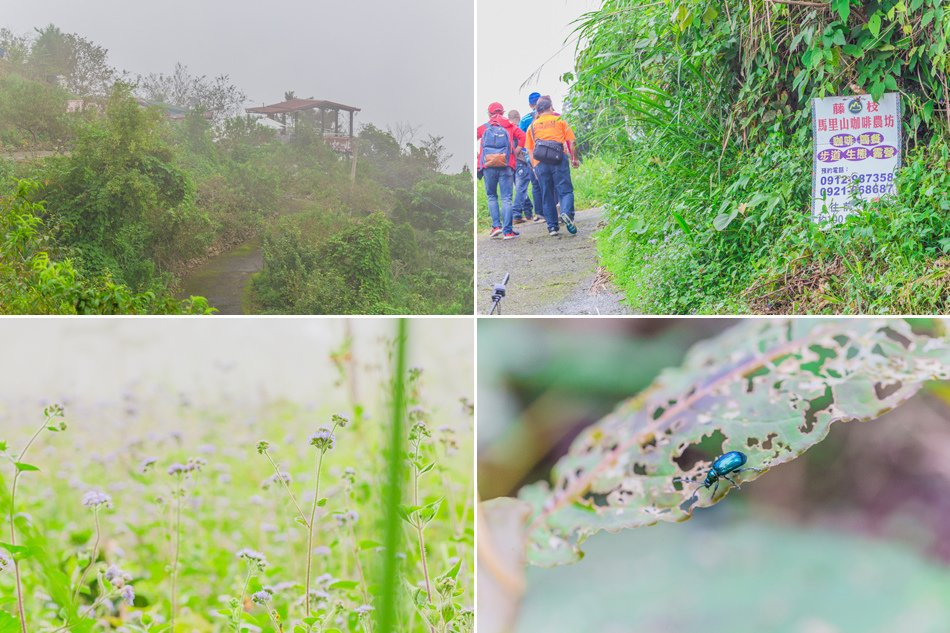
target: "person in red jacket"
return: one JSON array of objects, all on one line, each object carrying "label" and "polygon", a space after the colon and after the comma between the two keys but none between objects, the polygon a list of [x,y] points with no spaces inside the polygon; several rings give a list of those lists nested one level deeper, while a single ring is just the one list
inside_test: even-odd
[{"label": "person in red jacket", "polygon": [[[476,134],[479,143],[478,162],[478,176],[484,179],[492,225],[490,237],[517,238],[520,234],[512,229],[512,206],[513,176],[516,168],[517,154],[525,146],[525,134],[504,116],[504,108],[500,103],[494,102],[488,108],[489,118],[488,122],[478,127]],[[499,193],[501,201],[499,210]]]}]

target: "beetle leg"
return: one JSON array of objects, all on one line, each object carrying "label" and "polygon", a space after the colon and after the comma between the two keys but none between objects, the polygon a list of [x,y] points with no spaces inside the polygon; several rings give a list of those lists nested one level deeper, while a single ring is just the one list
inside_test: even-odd
[{"label": "beetle leg", "polygon": [[731,478],[724,474],[720,476],[725,479],[731,483],[736,489],[741,489],[741,487]]}]

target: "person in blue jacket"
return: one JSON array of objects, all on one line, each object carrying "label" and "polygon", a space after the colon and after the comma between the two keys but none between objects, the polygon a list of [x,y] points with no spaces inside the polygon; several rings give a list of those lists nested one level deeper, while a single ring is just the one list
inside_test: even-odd
[{"label": "person in blue jacket", "polygon": [[[529,198],[527,194],[527,182],[524,183],[524,193],[523,198],[516,194],[516,200],[520,199],[523,200],[522,209],[516,209],[514,213],[530,218],[533,211],[534,213],[533,222],[538,223],[546,221],[540,211],[541,207],[541,192],[540,183],[533,169],[531,169],[531,197]],[[536,115],[536,105],[541,96],[539,92],[532,92],[529,96],[528,101],[531,111],[526,114],[521,118],[519,126],[523,132],[527,132]]]}]

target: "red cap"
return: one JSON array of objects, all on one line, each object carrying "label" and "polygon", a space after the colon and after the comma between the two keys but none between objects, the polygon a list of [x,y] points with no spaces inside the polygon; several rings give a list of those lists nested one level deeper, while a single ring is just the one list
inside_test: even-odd
[{"label": "red cap", "polygon": [[489,114],[504,114],[504,107],[499,102],[494,102],[489,105],[488,110]]}]

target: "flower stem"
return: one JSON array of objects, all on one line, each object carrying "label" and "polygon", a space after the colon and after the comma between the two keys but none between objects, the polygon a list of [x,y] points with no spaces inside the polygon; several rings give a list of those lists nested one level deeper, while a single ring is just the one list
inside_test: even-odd
[{"label": "flower stem", "polygon": [[[424,528],[420,523],[416,523],[416,528],[418,535],[420,554],[423,569],[428,602],[432,603],[432,595],[426,557],[424,536],[423,532]],[[419,451],[421,445],[421,441],[416,444],[413,462],[413,505],[417,507],[419,503],[418,496],[419,480],[420,476],[418,466]]]},{"label": "flower stem", "polygon": [[319,493],[320,477],[323,458],[326,452],[321,450],[318,459],[316,473],[316,479],[313,503],[310,518],[308,525],[308,541],[306,557],[307,562],[306,573],[306,587],[305,600],[306,614],[309,619],[311,615],[311,576],[314,528],[317,508],[319,501]]},{"label": "flower stem", "polygon": [[172,569],[172,602],[171,623],[170,632],[174,633],[175,629],[175,621],[177,614],[177,578],[180,553],[181,531],[181,511],[183,492],[182,475],[178,472],[178,487],[176,492],[177,496],[176,513],[176,521],[175,548]]},{"label": "flower stem", "polygon": [[[27,633],[27,628],[25,615],[23,590],[19,562],[19,558],[15,553],[11,552],[13,558],[17,596],[17,604],[21,633]],[[12,485],[9,519],[10,523],[11,545],[16,547],[15,512],[16,491],[19,478],[22,472],[16,465],[16,469]],[[49,423],[49,418],[47,417],[28,442],[16,459],[16,463],[22,462],[28,450]]]},{"label": "flower stem", "polygon": [[96,529],[96,537],[91,558],[89,563],[84,569],[81,575],[74,592],[73,599],[74,603],[77,600],[85,579],[89,571],[95,563],[97,559],[99,545],[101,540],[101,536],[99,516],[99,506],[94,506],[94,517]]},{"label": "flower stem", "polygon": [[268,452],[265,450],[263,453],[274,468],[278,479],[282,484],[289,496],[304,523],[309,526],[307,520],[294,495],[286,481],[281,475],[281,471]]}]

